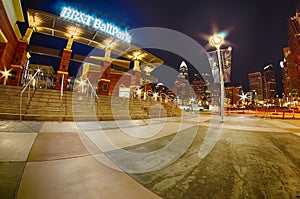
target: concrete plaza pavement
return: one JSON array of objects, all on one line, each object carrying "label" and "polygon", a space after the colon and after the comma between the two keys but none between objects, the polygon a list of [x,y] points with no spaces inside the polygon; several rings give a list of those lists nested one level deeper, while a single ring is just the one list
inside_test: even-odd
[{"label": "concrete plaza pavement", "polygon": [[174,198],[300,198],[300,120],[268,119],[243,116],[227,116],[224,123],[220,123],[216,115],[197,114],[184,117],[120,121],[60,122],[15,121],[5,120],[0,121],[0,198],[10,199],[71,198]]}]

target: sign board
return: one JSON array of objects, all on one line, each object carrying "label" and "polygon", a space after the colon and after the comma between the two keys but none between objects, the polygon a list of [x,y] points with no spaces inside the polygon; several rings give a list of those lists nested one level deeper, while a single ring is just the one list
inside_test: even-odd
[{"label": "sign board", "polygon": [[61,10],[60,16],[65,19],[73,21],[80,24],[85,25],[94,29],[98,30],[102,32],[118,39],[122,41],[130,44],[132,39],[130,34],[128,33],[127,29],[123,29],[114,24],[103,19],[102,18],[94,17],[94,15],[90,15],[69,7],[63,7],[62,12]]},{"label": "sign board", "polygon": [[130,88],[124,87],[120,86],[122,87],[119,87],[119,97],[130,98]]}]

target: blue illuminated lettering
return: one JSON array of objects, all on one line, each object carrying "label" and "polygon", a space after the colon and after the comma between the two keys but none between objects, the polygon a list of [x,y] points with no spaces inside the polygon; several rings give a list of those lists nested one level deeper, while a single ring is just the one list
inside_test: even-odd
[{"label": "blue illuminated lettering", "polygon": [[93,28],[97,30],[99,30],[118,39],[127,43],[131,43],[131,36],[126,29],[122,30],[117,26],[111,23],[106,22],[99,18],[95,18],[90,15],[88,15],[84,13],[68,7],[64,7],[61,12],[60,16],[63,18],[82,24],[86,25]]},{"label": "blue illuminated lettering", "polygon": [[93,28],[98,29],[100,28],[101,22],[99,19],[95,19],[93,24]]}]

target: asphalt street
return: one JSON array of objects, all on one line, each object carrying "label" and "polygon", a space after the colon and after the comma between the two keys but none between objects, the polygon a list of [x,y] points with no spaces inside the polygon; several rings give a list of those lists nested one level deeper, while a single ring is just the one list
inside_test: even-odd
[{"label": "asphalt street", "polygon": [[[229,117],[223,126],[215,120],[215,124],[210,120],[199,124],[196,137],[191,145],[185,153],[176,161],[165,167],[155,171],[136,174],[128,173],[140,183],[163,198],[184,198],[188,199],[217,198],[267,198],[271,199],[276,198],[280,199],[285,198],[300,198],[300,138],[298,133],[300,132],[300,122],[296,120],[276,120],[247,117]],[[173,141],[174,134],[166,137],[144,144],[127,148],[127,150],[148,152],[158,150],[156,148]],[[205,158],[199,158],[199,151],[208,133],[215,131],[219,131],[222,126],[221,134],[215,145]]]}]

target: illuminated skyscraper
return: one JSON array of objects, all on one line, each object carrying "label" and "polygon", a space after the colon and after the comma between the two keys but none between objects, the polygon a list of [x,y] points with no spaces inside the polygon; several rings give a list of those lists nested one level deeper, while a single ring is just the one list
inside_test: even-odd
[{"label": "illuminated skyscraper", "polygon": [[274,99],[276,94],[276,88],[275,77],[273,68],[271,64],[270,64],[265,67],[264,68],[264,99],[268,100],[270,99]]},{"label": "illuminated skyscraper", "polygon": [[[288,41],[289,47],[284,48],[283,51],[285,60],[283,61],[281,65],[283,77],[284,89],[284,100],[287,101],[293,101],[298,100],[296,99],[300,97],[300,11],[298,10],[297,9],[296,16],[290,17],[288,20]],[[298,4],[299,6],[299,0],[298,2],[297,0]]]},{"label": "illuminated skyscraper", "polygon": [[179,98],[182,100],[182,104],[186,103],[184,101],[189,99],[190,95],[189,94],[189,89],[188,72],[188,68],[185,62],[183,61],[182,61],[179,68],[179,73],[176,79],[175,84],[175,92],[178,98]]},{"label": "illuminated skyscraper", "polygon": [[204,76],[208,76],[208,74],[204,74],[200,75],[201,74],[195,74],[194,77],[193,82],[192,80],[191,86],[193,89],[198,99],[200,104],[203,106],[205,106],[205,104],[209,105],[208,104],[210,100],[210,91],[208,89],[209,82],[208,81],[204,81]]},{"label": "illuminated skyscraper", "polygon": [[232,105],[230,106],[236,107],[238,103],[240,97],[239,96],[239,88],[234,86],[227,86],[225,89],[225,93],[227,104],[228,105]]},{"label": "illuminated skyscraper", "polygon": [[260,72],[253,72],[255,73],[250,73],[248,74],[248,78],[249,82],[250,90],[256,92],[256,96],[258,100],[263,100],[263,90],[262,77]]}]

